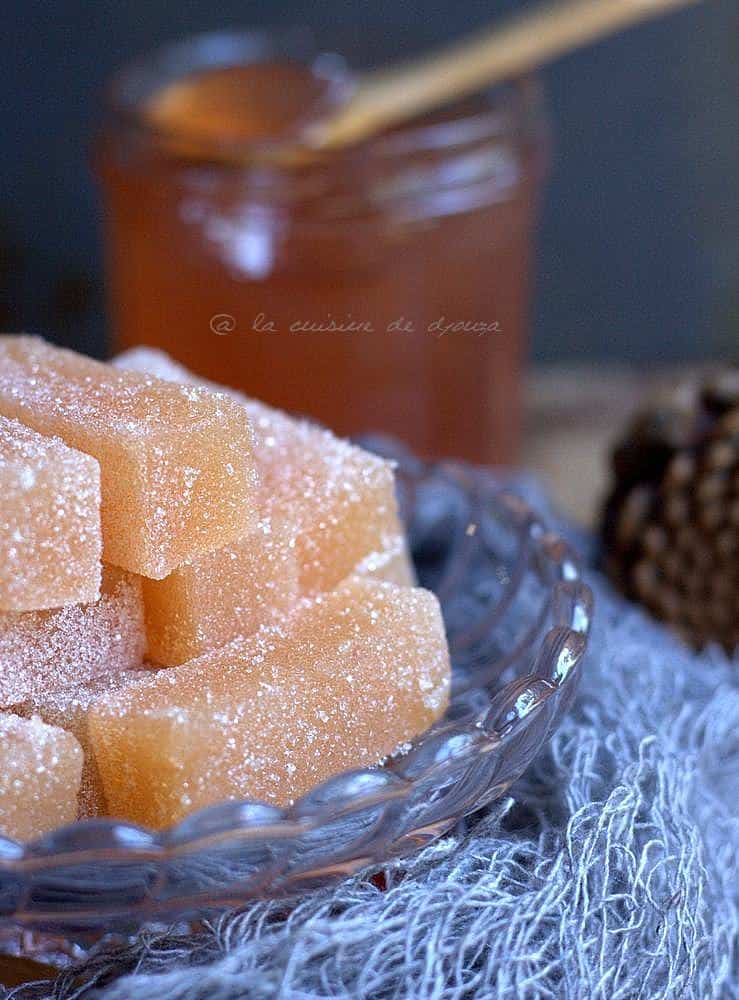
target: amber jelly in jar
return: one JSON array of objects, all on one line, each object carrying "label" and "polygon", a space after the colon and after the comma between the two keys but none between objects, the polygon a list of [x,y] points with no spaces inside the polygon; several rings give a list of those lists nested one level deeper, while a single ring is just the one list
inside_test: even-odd
[{"label": "amber jelly in jar", "polygon": [[425,457],[452,455],[478,462],[510,462],[516,457],[520,425],[521,364],[526,351],[532,249],[545,162],[546,136],[536,82],[525,80],[461,102],[345,149],[306,159],[279,155],[352,90],[352,78],[338,57],[307,56],[299,44],[254,32],[202,36],[172,45],[124,70],[114,81],[95,160],[105,201],[113,335],[118,350],[142,344],[160,347],[196,371],[277,406],[317,418],[342,435],[377,430],[397,435]]}]

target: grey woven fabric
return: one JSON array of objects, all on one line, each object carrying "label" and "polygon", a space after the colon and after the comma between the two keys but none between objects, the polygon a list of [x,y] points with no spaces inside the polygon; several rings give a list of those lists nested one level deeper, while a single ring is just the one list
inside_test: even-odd
[{"label": "grey woven fabric", "polygon": [[196,937],[147,934],[125,949],[101,953],[54,983],[10,993],[12,997],[101,998],[108,1000],[220,1000],[275,997],[316,998],[547,998],[629,1000],[739,997],[738,918],[739,888],[739,664],[715,649],[695,656],[635,609],[624,603],[593,573],[598,613],[585,675],[573,711],[508,800],[477,817],[409,861],[385,869],[385,890],[368,877],[356,877],[292,904],[261,903],[227,916]]}]

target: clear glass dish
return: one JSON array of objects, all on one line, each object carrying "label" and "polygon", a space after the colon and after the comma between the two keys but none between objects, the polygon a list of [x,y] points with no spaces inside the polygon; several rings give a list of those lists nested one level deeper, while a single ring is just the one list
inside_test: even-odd
[{"label": "clear glass dish", "polygon": [[110,932],[127,934],[146,923],[195,920],[256,898],[294,895],[362,868],[411,853],[451,828],[458,820],[499,798],[528,766],[566,712],[577,683],[592,617],[592,597],[570,549],[523,501],[503,490],[490,473],[460,464],[423,465],[407,454],[397,455],[402,503],[420,581],[437,592],[444,609],[454,666],[452,702],[446,718],[380,767],[337,775],[284,811],[258,802],[230,802],[199,811],[171,830],[153,831],[113,820],[86,820],[58,830],[25,846],[0,837],[0,950],[64,962]]}]

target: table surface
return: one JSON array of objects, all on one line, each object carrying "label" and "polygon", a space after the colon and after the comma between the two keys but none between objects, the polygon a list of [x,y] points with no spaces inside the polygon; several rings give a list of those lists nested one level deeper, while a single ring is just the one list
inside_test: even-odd
[{"label": "table surface", "polygon": [[650,394],[682,379],[699,375],[701,369],[694,367],[669,368],[646,371],[620,366],[569,365],[537,369],[530,373],[526,383],[524,443],[522,465],[540,476],[564,511],[584,526],[593,526],[597,523],[601,504],[610,480],[609,458],[615,441],[621,434],[629,418]]}]

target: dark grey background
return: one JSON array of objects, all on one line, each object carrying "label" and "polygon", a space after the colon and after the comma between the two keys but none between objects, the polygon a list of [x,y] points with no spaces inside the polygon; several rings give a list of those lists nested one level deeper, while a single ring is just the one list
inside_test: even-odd
[{"label": "dark grey background", "polygon": [[[538,360],[600,358],[642,362],[699,358],[738,353],[739,327],[736,311],[737,192],[737,9],[734,0],[712,0],[559,61],[544,74],[555,128],[555,156],[540,239],[533,351]],[[462,33],[522,4],[472,0],[437,2],[418,0],[286,0],[281,5],[269,0],[128,0],[3,0],[0,84],[3,145],[0,162],[0,320],[5,327],[34,329],[89,350],[104,351],[104,311],[96,193],[87,162],[101,86],[111,72],[134,55],[182,34],[227,26],[304,23],[311,27],[322,47],[342,50],[356,66],[372,65]]]}]

